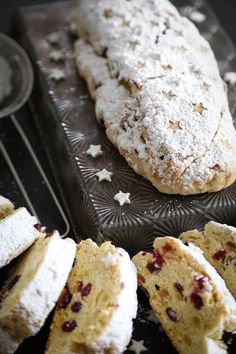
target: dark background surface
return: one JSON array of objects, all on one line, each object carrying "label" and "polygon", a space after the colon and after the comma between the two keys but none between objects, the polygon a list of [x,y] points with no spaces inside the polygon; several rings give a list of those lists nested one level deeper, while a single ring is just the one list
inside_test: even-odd
[{"label": "dark background surface", "polygon": [[[214,10],[220,21],[227,32],[236,45],[236,0],[207,0],[210,5]],[[15,9],[19,6],[31,5],[39,3],[46,3],[51,1],[49,0],[0,0],[0,31],[6,32],[9,31],[12,22],[14,18]],[[50,0],[55,2],[57,0]]]}]

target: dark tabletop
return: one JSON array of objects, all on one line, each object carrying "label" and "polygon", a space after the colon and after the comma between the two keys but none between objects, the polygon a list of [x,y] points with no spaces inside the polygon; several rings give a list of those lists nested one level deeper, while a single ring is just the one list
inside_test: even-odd
[{"label": "dark tabletop", "polygon": [[[236,45],[236,23],[235,19],[236,11],[236,0],[207,0],[208,2],[214,10],[220,21],[227,32]],[[18,5],[19,6],[31,5],[39,3],[46,3],[52,1],[57,1],[55,0],[0,0],[0,31],[6,32],[9,31],[12,22],[14,17],[14,13]]]}]

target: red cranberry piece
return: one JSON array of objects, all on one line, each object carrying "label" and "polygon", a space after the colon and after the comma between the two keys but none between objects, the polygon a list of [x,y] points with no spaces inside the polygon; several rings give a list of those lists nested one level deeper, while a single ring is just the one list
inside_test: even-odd
[{"label": "red cranberry piece", "polygon": [[81,292],[81,296],[88,296],[92,288],[92,284],[90,283],[87,284],[87,285],[82,288],[80,292]]},{"label": "red cranberry piece", "polygon": [[33,226],[40,232],[45,232],[46,228],[46,227],[41,224],[38,223]]},{"label": "red cranberry piece", "polygon": [[170,319],[171,320],[174,322],[177,322],[178,320],[176,312],[170,307],[169,306],[166,310],[166,313],[167,315]]},{"label": "red cranberry piece", "polygon": [[226,256],[226,250],[224,249],[222,249],[218,251],[212,256],[214,260],[220,261],[224,261]]},{"label": "red cranberry piece", "polygon": [[167,243],[163,246],[162,250],[163,248],[163,253],[168,253],[166,252],[172,251],[172,246],[168,243]]},{"label": "red cranberry piece", "polygon": [[145,252],[140,253],[143,255],[141,256],[144,256],[148,253],[144,251]]},{"label": "red cranberry piece", "polygon": [[176,289],[181,295],[182,296],[183,295],[183,291],[184,289],[182,285],[180,283],[176,282],[175,281],[174,286]]},{"label": "red cranberry piece", "polygon": [[80,312],[80,311],[82,307],[82,303],[80,301],[76,301],[78,302],[74,302],[71,306],[71,309],[72,311],[77,313]]},{"label": "red cranberry piece", "polygon": [[164,263],[164,259],[162,255],[160,254],[158,250],[155,250],[153,253],[153,261],[149,262],[148,261],[147,268],[151,274],[155,272],[157,273],[161,270]]},{"label": "red cranberry piece", "polygon": [[64,332],[71,332],[76,328],[77,324],[75,320],[67,320],[69,321],[65,321],[62,325],[61,327]]},{"label": "red cranberry piece", "polygon": [[77,286],[77,291],[80,292],[83,287],[83,281],[78,281]]},{"label": "red cranberry piece", "polygon": [[194,292],[194,293],[191,294],[190,297],[191,302],[193,303],[196,309],[201,309],[202,305],[203,307],[203,302],[201,296]]},{"label": "red cranberry piece", "polygon": [[54,235],[54,231],[52,232],[47,232],[45,236],[45,238],[48,238],[53,236]]},{"label": "red cranberry piece", "polygon": [[201,292],[203,289],[204,291],[205,285],[206,278],[203,276],[195,276],[194,279],[195,284],[195,288],[197,292]]},{"label": "red cranberry piece", "polygon": [[66,309],[67,305],[68,306],[72,299],[72,295],[69,290],[68,286],[66,286],[64,290],[64,292],[61,297],[58,301],[57,306],[58,309]]}]

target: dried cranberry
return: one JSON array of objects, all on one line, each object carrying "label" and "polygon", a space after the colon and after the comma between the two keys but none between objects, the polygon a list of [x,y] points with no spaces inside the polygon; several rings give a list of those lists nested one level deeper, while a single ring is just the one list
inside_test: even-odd
[{"label": "dried cranberry", "polygon": [[80,312],[80,311],[82,307],[82,303],[80,301],[76,301],[78,302],[74,302],[71,306],[71,309],[72,311],[77,313]]},{"label": "dried cranberry", "polygon": [[156,284],[155,283],[155,288],[158,292],[160,290],[160,286]]},{"label": "dried cranberry", "polygon": [[162,248],[164,253],[166,253],[173,250],[172,246],[168,243],[167,243],[162,247],[164,248]]},{"label": "dried cranberry", "polygon": [[175,281],[174,286],[176,289],[181,295],[182,296],[183,295],[183,291],[184,289],[182,285],[180,283],[176,282]]},{"label": "dried cranberry", "polygon": [[174,322],[177,322],[178,320],[176,312],[170,307],[169,306],[166,310],[166,313],[167,315],[170,319],[171,320]]},{"label": "dried cranberry", "polygon": [[89,283],[87,285],[82,288],[80,292],[81,292],[81,296],[85,296],[89,295],[90,291],[91,291],[92,285],[93,284]]},{"label": "dried cranberry", "polygon": [[195,284],[195,288],[197,292],[201,292],[203,289],[204,291],[206,279],[204,276],[195,276],[194,279]]},{"label": "dried cranberry", "polygon": [[80,292],[83,287],[83,281],[78,281],[77,286],[77,291]]},{"label": "dried cranberry", "polygon": [[222,249],[218,251],[212,256],[214,260],[220,261],[224,261],[226,256],[226,250],[224,249]]},{"label": "dried cranberry", "polygon": [[40,232],[44,232],[46,229],[46,227],[39,223],[38,223],[33,226]]},{"label": "dried cranberry", "polygon": [[59,300],[58,299],[57,308],[60,309],[67,309],[65,308],[69,305],[70,301],[71,303],[72,295],[69,290],[69,288],[66,284],[64,291],[61,296]]},{"label": "dried cranberry", "polygon": [[69,321],[65,321],[62,325],[61,327],[64,332],[71,332],[76,328],[77,324],[75,320],[67,320]]},{"label": "dried cranberry", "polygon": [[156,272],[159,273],[164,263],[164,259],[162,255],[160,254],[158,250],[155,250],[153,253],[153,261],[149,262],[148,261],[147,268],[150,273]]},{"label": "dried cranberry", "polygon": [[142,256],[144,256],[148,253],[144,251],[140,254],[142,254]]},{"label": "dried cranberry", "polygon": [[47,232],[45,236],[45,238],[48,238],[53,236],[54,235],[54,231],[52,232]]},{"label": "dried cranberry", "polygon": [[191,294],[190,297],[191,302],[193,303],[196,309],[200,309],[203,305],[203,302],[201,296],[194,292],[194,293]]}]

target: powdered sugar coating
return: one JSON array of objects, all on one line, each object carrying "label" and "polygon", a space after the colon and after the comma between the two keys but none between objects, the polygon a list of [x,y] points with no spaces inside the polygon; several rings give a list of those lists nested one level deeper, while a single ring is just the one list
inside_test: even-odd
[{"label": "powdered sugar coating", "polygon": [[78,18],[79,35],[89,41],[90,45],[85,43],[82,39],[77,42],[76,48],[77,64],[81,75],[86,78],[92,97],[96,99],[96,112],[98,119],[103,118],[109,139],[113,142],[135,171],[148,179],[161,191],[169,193],[192,194],[222,189],[234,182],[236,171],[236,134],[233,126],[223,82],[220,77],[216,61],[209,45],[190,21],[180,16],[176,9],[167,0],[155,1],[122,2],[113,0],[98,1],[94,7],[94,0],[86,1],[82,0],[79,5]]},{"label": "powdered sugar coating", "polygon": [[11,260],[19,255],[32,245],[32,243],[39,237],[39,232],[35,229],[33,225],[37,223],[37,219],[29,214],[25,208],[19,208],[8,216],[0,221],[0,268],[11,262]]},{"label": "powdered sugar coating", "polygon": [[112,348],[111,351],[114,354],[118,354],[124,352],[129,342],[132,335],[132,331],[133,325],[132,320],[136,317],[138,304],[137,301],[137,278],[136,269],[129,256],[127,252],[120,248],[117,248],[117,256],[119,257],[120,267],[120,279],[123,286],[121,291],[117,300],[117,307],[113,314],[110,322],[106,329],[93,345],[91,345],[91,349],[95,350],[96,353],[103,352],[105,348]]},{"label": "powdered sugar coating", "polygon": [[[14,270],[16,274],[21,273],[20,279],[12,290],[11,298],[8,297],[2,302],[0,312],[0,353],[10,354],[14,352],[22,341],[27,337],[34,335],[39,331],[55,304],[65,283],[73,263],[76,246],[73,240],[69,239],[62,240],[56,231],[53,236],[46,238],[40,237],[26,255],[27,261],[22,268],[22,263],[25,261],[23,256],[20,263]],[[29,260],[32,263],[28,264]]]}]

